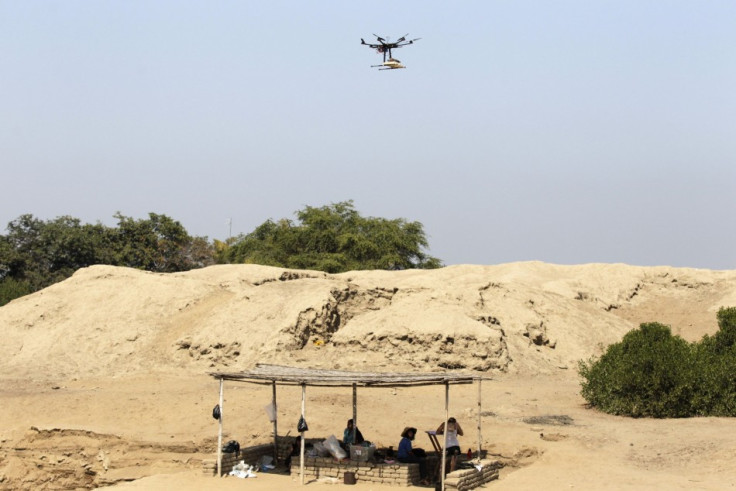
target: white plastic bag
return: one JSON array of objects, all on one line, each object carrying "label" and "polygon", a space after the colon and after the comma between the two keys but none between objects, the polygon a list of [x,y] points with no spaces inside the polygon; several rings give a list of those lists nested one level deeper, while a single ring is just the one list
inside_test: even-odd
[{"label": "white plastic bag", "polygon": [[341,448],[338,441],[334,435],[330,435],[324,442],[324,446],[329,452],[333,457],[339,460],[345,459],[347,456],[346,452]]},{"label": "white plastic bag", "polygon": [[267,405],[264,408],[268,416],[270,422],[272,422],[276,421],[277,417],[277,409],[273,402],[272,402]]},{"label": "white plastic bag", "polygon": [[244,461],[240,461],[240,462],[233,466],[233,468],[229,475],[240,478],[252,478],[257,477],[254,466],[247,465]]}]

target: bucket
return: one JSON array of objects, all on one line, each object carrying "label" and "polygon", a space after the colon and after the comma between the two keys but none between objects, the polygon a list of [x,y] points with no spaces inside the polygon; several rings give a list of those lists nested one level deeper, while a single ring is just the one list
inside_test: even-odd
[{"label": "bucket", "polygon": [[344,484],[350,485],[354,485],[356,483],[356,479],[355,474],[354,472],[347,471],[345,472],[344,473]]}]

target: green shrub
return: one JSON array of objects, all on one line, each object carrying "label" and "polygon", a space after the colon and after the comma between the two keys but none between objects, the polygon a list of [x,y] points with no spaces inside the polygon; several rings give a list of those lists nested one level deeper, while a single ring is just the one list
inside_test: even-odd
[{"label": "green shrub", "polygon": [[638,417],[681,417],[690,415],[690,400],[692,396],[692,370],[693,350],[687,342],[678,336],[673,336],[669,327],[656,323],[647,323],[628,333],[621,342],[611,346],[599,360],[592,359],[587,362],[580,362],[579,371],[582,378],[582,396],[592,405],[608,413]]},{"label": "green shrub", "polygon": [[673,336],[669,327],[656,323],[642,324],[639,328],[628,333],[621,342],[610,346],[600,358],[579,362],[579,373],[581,377],[582,395],[590,405],[608,413],[636,417],[736,416],[736,308],[721,308],[718,313],[719,330],[713,337],[705,336],[699,343],[689,343],[678,336]]},{"label": "green shrub", "polygon": [[27,295],[33,291],[30,285],[28,282],[15,280],[14,278],[6,277],[0,280],[0,307],[8,303],[12,300]]},{"label": "green shrub", "polygon": [[706,336],[696,345],[697,383],[697,392],[693,402],[695,414],[714,416],[736,416],[736,308],[721,308],[717,315],[719,329],[714,336]]}]

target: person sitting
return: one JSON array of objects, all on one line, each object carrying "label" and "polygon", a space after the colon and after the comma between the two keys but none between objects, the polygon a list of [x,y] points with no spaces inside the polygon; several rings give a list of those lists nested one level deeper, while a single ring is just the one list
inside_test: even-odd
[{"label": "person sitting", "polygon": [[301,450],[301,435],[299,435],[292,444],[291,451],[287,457],[285,461],[285,466],[289,469],[291,465],[292,457],[296,456],[300,456]]},{"label": "person sitting", "polygon": [[402,439],[399,444],[397,454],[397,461],[404,463],[418,463],[419,465],[421,484],[424,485],[429,485],[429,482],[427,474],[426,453],[422,448],[412,448],[412,442],[416,436],[417,429],[412,427],[406,427],[401,434]]},{"label": "person sitting", "polygon": [[[461,452],[461,451],[458,439],[458,435],[463,436],[463,431],[461,427],[454,417],[448,418],[446,441],[447,442],[446,453],[451,457],[450,468],[450,472],[455,471],[457,457]],[[443,435],[445,432],[445,423],[443,422],[438,428],[436,432],[437,435]]]},{"label": "person sitting", "polygon": [[365,441],[363,436],[358,428],[354,426],[353,418],[347,421],[347,426],[344,431],[343,436],[343,448],[349,452],[349,446],[352,444],[359,445]]}]

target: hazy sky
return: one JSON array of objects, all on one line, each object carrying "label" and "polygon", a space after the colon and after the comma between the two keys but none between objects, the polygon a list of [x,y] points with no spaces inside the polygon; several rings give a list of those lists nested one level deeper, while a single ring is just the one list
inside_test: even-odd
[{"label": "hazy sky", "polygon": [[[139,219],[154,211],[180,221],[191,234],[226,240],[232,218],[232,235],[249,232],[268,218],[293,218],[296,210],[352,199],[361,215],[421,221],[430,239],[430,253],[448,264],[490,264],[528,260],[565,264],[597,262],[735,269],[736,261],[736,4],[733,0],[419,1],[72,1],[0,0],[0,234],[8,223],[26,212],[45,220],[64,215],[115,226],[114,212]],[[375,71],[380,55],[359,43],[374,33],[396,39],[406,33],[422,40],[393,52],[407,70]]]}]

